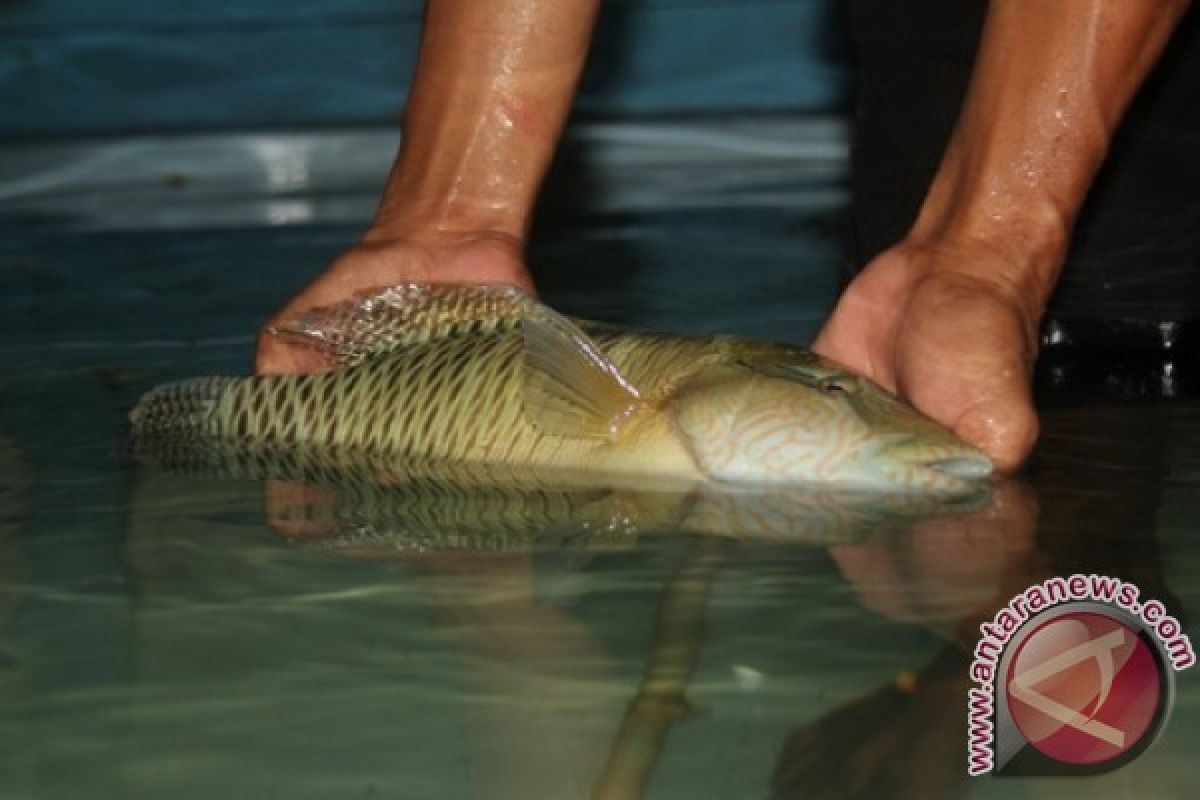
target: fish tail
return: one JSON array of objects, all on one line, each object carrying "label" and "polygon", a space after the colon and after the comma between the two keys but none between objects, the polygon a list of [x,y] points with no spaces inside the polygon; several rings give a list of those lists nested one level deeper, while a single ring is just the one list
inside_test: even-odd
[{"label": "fish tail", "polygon": [[136,438],[169,438],[183,441],[197,439],[209,432],[213,422],[213,410],[223,390],[236,379],[225,377],[205,377],[167,384],[144,394],[130,415],[133,433]]},{"label": "fish tail", "polygon": [[204,377],[169,384],[154,389],[143,396],[130,414],[133,451],[135,455],[152,459],[161,463],[182,466],[210,460],[204,453],[206,443],[216,431],[217,417],[215,410],[223,391],[238,379],[227,377]]}]

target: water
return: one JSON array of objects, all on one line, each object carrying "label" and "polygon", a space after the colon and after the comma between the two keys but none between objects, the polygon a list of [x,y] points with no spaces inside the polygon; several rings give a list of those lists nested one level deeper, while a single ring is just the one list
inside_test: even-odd
[{"label": "water", "polygon": [[[1191,634],[1200,599],[1200,547],[1193,542],[1200,505],[1200,405],[1192,398],[1137,402],[1091,394],[1046,408],[1042,448],[1021,483],[1000,487],[995,507],[974,517],[933,520],[901,530],[869,530],[834,544],[720,538],[663,531],[605,539],[549,536],[503,552],[407,551],[356,559],[286,541],[265,517],[263,487],[251,481],[171,475],[135,466],[125,454],[125,414],[141,391],[159,382],[195,374],[245,371],[255,325],[354,235],[337,226],[87,233],[11,220],[0,248],[0,785],[1,798],[576,798],[646,782],[646,798],[863,797],[1191,797],[1200,724],[1200,682],[1183,672],[1170,726],[1151,751],[1120,772],[1084,780],[972,780],[965,777],[966,668],[973,627],[1019,589],[1053,574],[1097,572],[1130,578],[1181,613]],[[808,341],[836,294],[837,223],[827,212],[717,209],[602,216],[542,232],[534,257],[547,301],[581,316],[656,327],[719,330]],[[685,692],[635,700],[646,671],[666,665],[692,671]]]}]

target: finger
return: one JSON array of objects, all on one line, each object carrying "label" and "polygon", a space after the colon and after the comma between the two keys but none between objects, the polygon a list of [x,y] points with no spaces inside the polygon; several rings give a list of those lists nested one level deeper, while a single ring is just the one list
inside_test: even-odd
[{"label": "finger", "polygon": [[341,496],[335,490],[303,482],[269,479],[264,484],[264,513],[268,527],[282,537],[295,540],[317,539],[335,535],[339,529],[331,511]]},{"label": "finger", "polygon": [[291,368],[291,362],[287,348],[273,336],[267,328],[259,332],[257,339],[254,365],[256,375],[284,374],[294,372]]},{"label": "finger", "polygon": [[273,325],[269,323],[259,333],[256,346],[255,371],[257,375],[284,374],[304,374],[330,371],[336,366],[327,356],[315,349],[299,346],[282,340],[275,334]]},{"label": "finger", "polygon": [[1008,472],[1015,471],[1028,456],[1036,441],[1038,433],[1038,420],[1030,399],[1028,389],[1022,387],[1012,391],[1006,396],[996,398],[985,406],[977,405],[967,410],[959,419],[954,427],[955,432],[966,442],[980,448],[992,458],[998,470]]},{"label": "finger", "polygon": [[319,371],[318,365],[311,364],[314,354],[279,340],[269,325],[259,333],[255,358],[255,372],[260,375],[283,374],[298,374],[315,371]]}]

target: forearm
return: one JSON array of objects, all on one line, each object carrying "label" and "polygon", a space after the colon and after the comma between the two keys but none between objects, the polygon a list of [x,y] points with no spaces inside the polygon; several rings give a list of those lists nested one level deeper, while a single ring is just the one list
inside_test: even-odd
[{"label": "forearm", "polygon": [[416,75],[406,110],[401,151],[389,180],[371,233],[385,237],[392,231],[409,232],[418,228],[447,233],[485,231],[522,241],[537,193],[556,147],[583,65],[599,0],[429,0]]},{"label": "forearm", "polygon": [[1126,107],[1157,58],[1186,7],[1188,0],[991,0],[975,70],[962,111],[943,160],[908,240],[912,243],[937,247],[985,247],[993,256],[980,265],[947,260],[945,267],[992,283],[1019,299],[1034,318],[1040,313],[1056,281],[1068,245],[1074,220]]}]

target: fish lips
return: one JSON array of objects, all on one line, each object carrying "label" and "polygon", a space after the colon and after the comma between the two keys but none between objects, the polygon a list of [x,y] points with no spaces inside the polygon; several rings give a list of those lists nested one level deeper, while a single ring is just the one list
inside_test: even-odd
[{"label": "fish lips", "polygon": [[971,452],[945,457],[936,458],[925,462],[924,466],[955,477],[974,481],[983,480],[991,476],[994,471],[994,465],[990,458],[980,452]]},{"label": "fish lips", "polygon": [[911,488],[915,490],[947,491],[956,493],[978,491],[994,471],[994,464],[986,454],[975,448],[960,442],[930,443],[919,436],[899,434],[880,438],[867,444],[860,452],[860,459],[873,462],[886,483],[899,488]]}]

